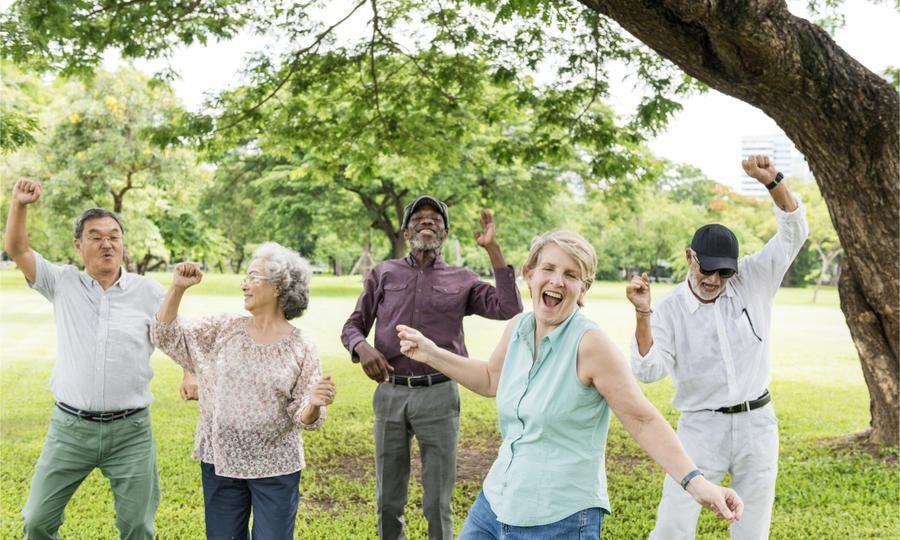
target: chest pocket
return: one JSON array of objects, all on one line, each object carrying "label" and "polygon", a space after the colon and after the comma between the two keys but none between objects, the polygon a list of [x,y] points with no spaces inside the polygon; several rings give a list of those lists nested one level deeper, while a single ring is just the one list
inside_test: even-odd
[{"label": "chest pocket", "polygon": [[466,292],[459,286],[448,286],[434,285],[432,288],[432,306],[440,313],[456,315],[463,312],[465,304],[465,296]]},{"label": "chest pocket", "polygon": [[734,332],[733,343],[739,347],[751,347],[760,345],[763,341],[762,330],[760,323],[752,320],[752,315],[745,307],[739,316],[733,321],[731,330]]},{"label": "chest pocket", "polygon": [[393,312],[400,308],[403,304],[407,293],[408,283],[399,282],[401,283],[386,283],[383,287],[383,298],[381,304],[381,308]]}]

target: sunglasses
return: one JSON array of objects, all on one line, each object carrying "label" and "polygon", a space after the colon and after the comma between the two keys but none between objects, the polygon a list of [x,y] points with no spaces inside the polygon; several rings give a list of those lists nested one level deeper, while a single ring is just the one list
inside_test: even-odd
[{"label": "sunglasses", "polygon": [[702,267],[698,259],[695,254],[692,254],[693,260],[697,263],[700,273],[705,276],[709,276],[718,273],[721,278],[726,279],[731,277],[737,272],[733,269],[729,268],[725,268],[713,270],[707,270]]}]

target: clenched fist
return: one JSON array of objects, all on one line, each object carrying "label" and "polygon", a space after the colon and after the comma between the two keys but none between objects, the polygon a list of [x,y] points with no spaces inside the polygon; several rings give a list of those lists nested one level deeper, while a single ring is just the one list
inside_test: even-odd
[{"label": "clenched fist", "polygon": [[752,155],[742,161],[742,167],[746,174],[764,185],[773,182],[778,172],[774,166],[774,161],[765,155]]},{"label": "clenched fist", "polygon": [[633,304],[635,308],[641,311],[646,312],[650,310],[651,303],[650,286],[650,281],[647,273],[645,271],[641,276],[633,275],[630,282],[626,288],[626,295],[629,301]]},{"label": "clenched fist", "polygon": [[198,264],[186,262],[177,264],[174,269],[172,287],[183,289],[186,289],[198,283],[202,280],[203,273]]},{"label": "clenched fist", "polygon": [[330,376],[325,376],[313,385],[310,391],[309,405],[314,406],[327,406],[333,403],[336,395],[336,387]]},{"label": "clenched fist", "polygon": [[13,200],[22,205],[26,205],[39,201],[42,191],[42,187],[40,182],[35,181],[22,178],[16,181],[13,190]]}]

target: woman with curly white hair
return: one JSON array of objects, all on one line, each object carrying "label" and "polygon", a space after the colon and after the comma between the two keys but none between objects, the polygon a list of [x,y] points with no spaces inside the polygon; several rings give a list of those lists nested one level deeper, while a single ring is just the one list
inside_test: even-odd
[{"label": "woman with curly white hair", "polygon": [[174,278],[150,331],[153,343],[199,379],[200,417],[196,431],[194,455],[201,463],[207,538],[249,539],[248,522],[253,512],[253,538],[292,539],[299,500],[299,473],[305,466],[301,429],[318,429],[325,421],[326,407],[334,401],[336,387],[329,377],[321,377],[321,365],[312,340],[287,321],[303,314],[309,302],[309,265],[298,253],[274,243],[265,243],[254,254],[246,276],[241,283],[245,308],[251,316],[220,315],[189,322],[177,316],[179,305],[186,289],[202,281],[202,273],[198,265],[184,262],[175,267]]}]

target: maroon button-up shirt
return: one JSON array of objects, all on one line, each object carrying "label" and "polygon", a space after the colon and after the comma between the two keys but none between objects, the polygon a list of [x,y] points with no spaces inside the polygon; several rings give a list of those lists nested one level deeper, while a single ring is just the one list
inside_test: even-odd
[{"label": "maroon button-up shirt", "polygon": [[422,375],[435,373],[434,369],[401,354],[395,325],[402,324],[418,329],[438,346],[467,357],[462,321],[465,316],[473,314],[492,319],[507,320],[521,312],[523,308],[512,267],[494,268],[496,287],[484,282],[470,269],[447,265],[440,256],[420,269],[411,254],[402,259],[393,259],[382,262],[369,273],[355,309],[343,327],[341,339],[355,362],[359,360],[353,349],[364,340],[375,322],[375,348],[385,356],[397,375]]}]

